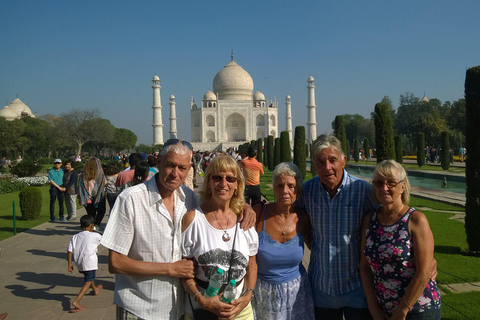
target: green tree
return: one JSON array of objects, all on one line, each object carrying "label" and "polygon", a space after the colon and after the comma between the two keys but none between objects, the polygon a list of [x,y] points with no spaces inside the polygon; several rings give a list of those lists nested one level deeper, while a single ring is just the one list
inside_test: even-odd
[{"label": "green tree", "polygon": [[424,134],[423,132],[419,132],[417,136],[417,163],[419,167],[422,167],[425,163],[425,141]]},{"label": "green tree", "polygon": [[268,167],[268,155],[269,157],[268,150],[268,137],[265,137],[263,140],[264,144],[263,161],[263,165],[266,167]]},{"label": "green tree", "polygon": [[289,135],[288,131],[282,131],[280,137],[281,150],[280,155],[280,162],[290,162],[292,161],[290,143]]},{"label": "green tree", "polygon": [[267,138],[267,142],[268,148],[267,147],[268,155],[268,170],[273,171],[275,167],[274,162],[275,162],[274,155],[274,137],[271,135],[270,134]]},{"label": "green tree", "polygon": [[363,146],[365,158],[368,160],[370,156],[370,143],[368,138],[365,138],[363,142]]},{"label": "green tree", "polygon": [[480,118],[480,65],[466,70],[465,89],[466,111],[466,146],[468,153],[468,158],[466,164],[466,211],[465,224],[467,239],[469,250],[478,254],[480,251],[480,179],[477,178],[480,176]]},{"label": "green tree", "polygon": [[359,143],[358,139],[354,139],[353,141],[354,141],[353,157],[356,163],[357,162],[359,161]]},{"label": "green tree", "polygon": [[441,159],[441,165],[443,170],[448,170],[450,166],[450,148],[449,133],[445,131],[441,133],[442,142]]},{"label": "green tree", "polygon": [[281,161],[281,139],[279,138],[275,138],[274,153],[274,167],[276,167]]},{"label": "green tree", "polygon": [[23,136],[31,143],[26,153],[33,159],[37,159],[43,157],[48,157],[49,149],[48,132],[51,126],[48,122],[42,119],[38,118],[29,117],[25,117],[21,120],[26,123],[25,130]]},{"label": "green tree", "polygon": [[387,105],[379,103],[375,104],[375,116],[374,120],[375,124],[375,134],[377,154],[377,164],[384,160],[394,159],[394,143],[392,121],[390,111]]},{"label": "green tree", "polygon": [[137,142],[137,136],[131,130],[123,128],[115,128],[114,137],[113,141],[111,146],[115,152],[121,152],[122,150],[134,148]]},{"label": "green tree", "polygon": [[296,126],[294,134],[294,157],[293,161],[297,166],[305,179],[306,176],[306,155],[305,148],[306,144],[305,127],[303,126]]},{"label": "green tree", "polygon": [[91,120],[99,117],[99,110],[84,110],[74,109],[61,115],[56,126],[58,130],[58,133],[76,145],[76,154],[77,156],[81,154],[83,145],[92,140],[99,134],[101,135],[102,128],[95,127],[97,123]]},{"label": "green tree", "polygon": [[346,156],[348,152],[349,155],[349,151],[347,147],[347,140],[346,136],[344,120],[343,116],[337,115],[335,118],[335,124],[334,135],[338,138],[341,143],[343,152],[344,152]]},{"label": "green tree", "polygon": [[111,124],[110,120],[99,118],[94,118],[92,119],[86,120],[83,124],[84,127],[91,128],[96,128],[99,132],[87,142],[86,141],[85,145],[89,150],[93,154],[100,154],[100,151],[105,148],[111,148],[111,144],[114,138],[115,134],[115,127]]},{"label": "green tree", "polygon": [[395,151],[395,157],[397,162],[401,164],[403,163],[403,145],[402,136],[397,135],[394,139]]},{"label": "green tree", "polygon": [[258,138],[257,142],[256,140],[257,154],[257,161],[263,164],[263,140],[262,138]]}]

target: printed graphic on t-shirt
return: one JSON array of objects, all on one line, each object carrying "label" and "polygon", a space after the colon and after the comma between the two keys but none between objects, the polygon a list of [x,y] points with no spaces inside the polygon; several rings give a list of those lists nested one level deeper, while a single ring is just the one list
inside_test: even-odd
[{"label": "printed graphic on t-shirt", "polygon": [[237,280],[243,279],[246,274],[246,269],[248,262],[247,258],[240,252],[236,250],[233,250],[232,264],[230,267],[231,251],[227,251],[217,248],[206,252],[202,254],[198,257],[198,262],[204,273],[208,279],[217,272],[217,268],[221,268],[225,271],[223,275],[223,283],[226,284],[231,279],[227,279],[228,275],[227,269],[231,268],[231,278]]}]

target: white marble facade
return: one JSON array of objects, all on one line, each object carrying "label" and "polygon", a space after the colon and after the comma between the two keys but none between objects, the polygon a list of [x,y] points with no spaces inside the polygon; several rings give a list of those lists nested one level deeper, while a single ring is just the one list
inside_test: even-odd
[{"label": "white marble facade", "polygon": [[191,108],[192,142],[197,150],[211,150],[221,145],[222,149],[238,145],[244,142],[266,137],[270,135],[278,138],[278,110],[276,101],[268,104],[263,94],[258,91],[253,94],[253,81],[250,75],[239,65],[234,61],[233,58],[215,77],[213,83],[213,91],[207,91],[203,98],[201,105],[197,106],[192,102]]}]

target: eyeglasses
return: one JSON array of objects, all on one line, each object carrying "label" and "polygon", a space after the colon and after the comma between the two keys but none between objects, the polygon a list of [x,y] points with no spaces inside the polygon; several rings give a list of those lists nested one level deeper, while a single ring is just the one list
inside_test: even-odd
[{"label": "eyeglasses", "polygon": [[191,143],[185,140],[178,139],[174,138],[175,139],[170,139],[165,142],[163,146],[163,148],[164,148],[171,145],[176,145],[180,142],[181,142],[183,146],[193,151],[193,147]]},{"label": "eyeglasses", "polygon": [[237,178],[232,176],[226,176],[216,175],[212,175],[210,178],[215,182],[219,182],[223,180],[223,177],[229,183],[235,183],[237,180]]},{"label": "eyeglasses", "polygon": [[382,188],[385,184],[389,190],[394,188],[403,181],[399,181],[397,182],[393,181],[389,181],[373,180],[372,183],[375,187],[380,188]]}]

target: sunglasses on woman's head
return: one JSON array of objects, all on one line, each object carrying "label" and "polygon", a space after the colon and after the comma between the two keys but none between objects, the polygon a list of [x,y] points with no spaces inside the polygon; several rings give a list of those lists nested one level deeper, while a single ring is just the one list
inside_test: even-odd
[{"label": "sunglasses on woman's head", "polygon": [[191,143],[187,141],[179,139],[173,138],[175,139],[170,139],[165,142],[163,146],[164,147],[170,146],[171,145],[175,145],[181,142],[183,146],[193,151],[193,147]]},{"label": "sunglasses on woman's head", "polygon": [[223,177],[229,183],[233,183],[237,181],[237,178],[232,176],[225,176],[217,175],[213,175],[210,177],[213,181],[218,182],[219,182],[223,180]]}]

